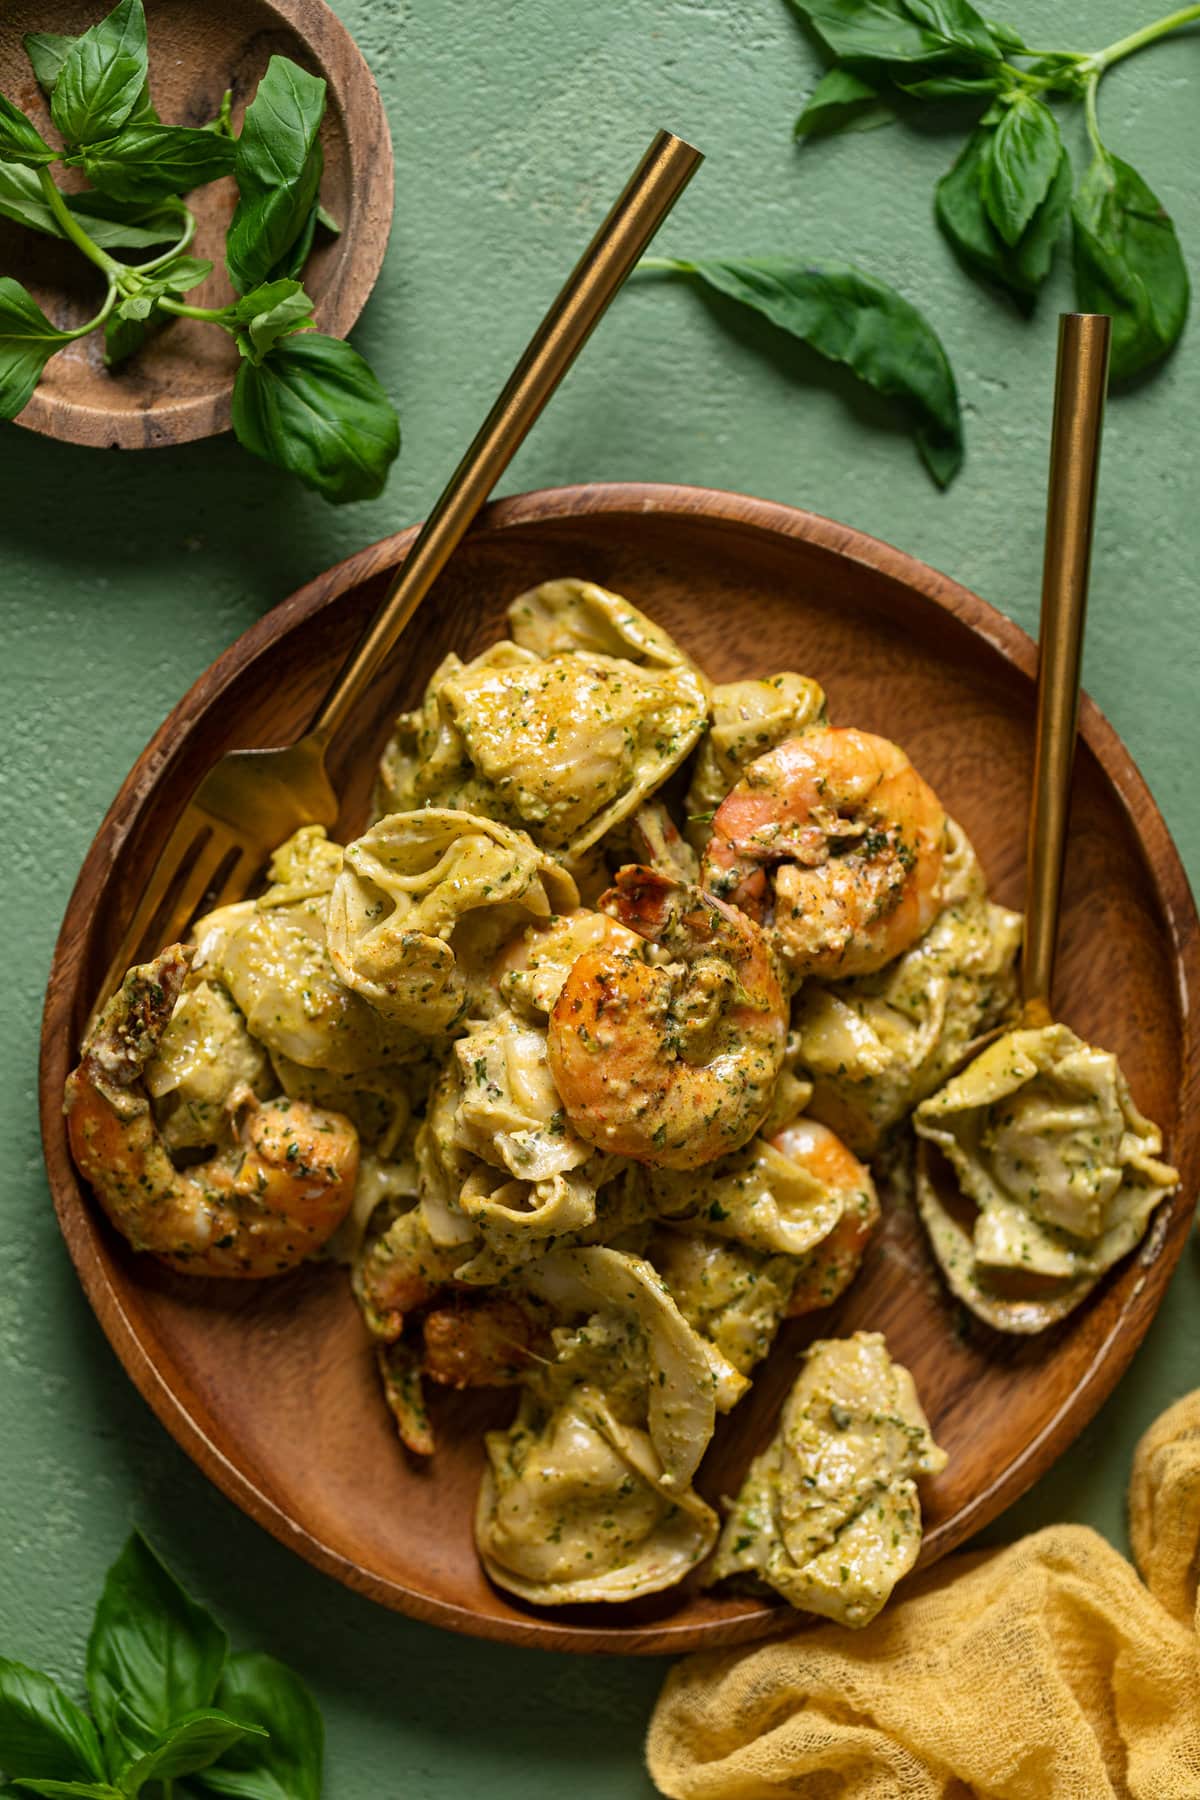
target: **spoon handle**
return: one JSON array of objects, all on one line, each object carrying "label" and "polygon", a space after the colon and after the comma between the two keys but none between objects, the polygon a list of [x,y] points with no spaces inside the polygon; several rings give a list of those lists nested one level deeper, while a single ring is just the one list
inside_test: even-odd
[{"label": "spoon handle", "polygon": [[660,130],[549,309],[391,583],[381,607],[326,698],[312,730],[328,741],[346,720],[360,695],[383,663],[513,455],[702,160],[701,153],[676,136]]},{"label": "spoon handle", "polygon": [[1107,381],[1111,321],[1108,315],[1068,313],[1060,317],[1041,603],[1034,768],[1027,845],[1026,933],[1023,960],[1023,994],[1027,1023],[1048,1022],[1070,801],[1099,459]]}]

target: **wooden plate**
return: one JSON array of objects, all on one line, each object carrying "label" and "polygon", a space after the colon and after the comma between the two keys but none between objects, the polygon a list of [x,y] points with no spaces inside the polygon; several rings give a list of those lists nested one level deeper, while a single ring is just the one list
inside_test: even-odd
[{"label": "wooden plate", "polygon": [[[392,220],[393,155],[386,117],[376,85],[352,38],[323,0],[146,0],[151,94],[164,122],[199,126],[216,116],[225,89],[231,89],[237,127],[272,54],[282,54],[327,80],[326,110],[320,133],[325,162],[320,197],[343,229],[336,239],[321,230],[303,275],[320,331],[344,337],[358,317],[380,271]],[[178,319],[112,374],[102,364],[103,333],[92,334],[57,353],[17,423],[62,441],[112,448],[150,448],[202,438],[228,429],[237,350],[230,336],[202,322]],[[72,246],[0,218],[0,269],[19,278],[55,323],[72,329],[95,315],[103,298],[103,278]],[[110,10],[111,0],[8,0],[0,42],[0,90],[22,108],[52,143],[58,141],[21,42],[27,31],[79,34]],[[217,264],[205,283],[185,296],[192,305],[222,306],[234,296],[223,267],[224,235],[238,195],[230,176],[186,197],[199,222],[191,252]],[[63,186],[87,186],[59,165],[53,173]]]},{"label": "wooden plate", "polygon": [[[131,1378],[193,1460],[250,1515],[313,1563],[383,1604],[470,1634],[556,1649],[663,1653],[757,1638],[782,1622],[776,1607],[685,1589],[622,1608],[533,1612],[490,1588],[475,1560],[471,1531],[484,1425],[506,1417],[512,1396],[440,1396],[434,1407],[441,1445],[431,1467],[415,1468],[397,1444],[344,1272],[325,1265],[261,1286],[172,1277],[111,1233],[73,1173],[61,1116],[61,1090],[93,992],[127,911],[193,780],[226,747],[276,743],[301,732],[413,532],[372,547],[309,584],[248,631],[194,686],[139,759],[98,833],[68,908],[52,967],[44,1022],[40,1101],[48,1169],[62,1229],[91,1303]],[[500,634],[504,604],[529,584],[565,573],[595,578],[643,606],[720,679],[789,668],[816,675],[828,688],[832,716],[898,738],[975,841],[998,898],[1020,906],[1036,650],[1020,631],[974,595],[896,550],[811,514],[731,494],[667,486],[603,485],[531,493],[490,506],[428,601],[393,668],[361,707],[343,757],[355,758],[343,829],[360,823],[368,771],[396,708],[413,703],[437,660],[451,647],[471,654]],[[1178,857],[1151,797],[1109,724],[1085,699],[1063,920],[1058,1010],[1082,1034],[1118,1052],[1139,1104],[1163,1126],[1183,1183],[1143,1244],[1068,1322],[1035,1341],[1004,1339],[965,1319],[939,1284],[915,1219],[895,1203],[859,1279],[840,1305],[788,1328],[747,1399],[721,1427],[698,1485],[711,1497],[730,1492],[768,1435],[807,1338],[874,1326],[912,1372],[950,1466],[926,1488],[926,1564],[984,1525],[1050,1466],[1108,1395],[1145,1332],[1189,1231],[1198,1160],[1197,1001],[1200,996],[1196,911]]]}]

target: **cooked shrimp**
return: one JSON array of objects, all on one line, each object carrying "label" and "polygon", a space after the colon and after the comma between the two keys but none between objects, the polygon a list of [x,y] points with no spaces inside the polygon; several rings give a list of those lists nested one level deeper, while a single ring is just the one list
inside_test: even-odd
[{"label": "cooked shrimp", "polygon": [[420,1207],[396,1216],[385,1230],[368,1242],[354,1271],[354,1287],[371,1335],[387,1343],[400,1339],[408,1315],[443,1294],[453,1281],[455,1270],[470,1256],[463,1244],[439,1245],[429,1236]]},{"label": "cooked shrimp", "polygon": [[455,1280],[455,1271],[466,1256],[463,1245],[439,1246],[429,1237],[419,1207],[397,1216],[367,1245],[354,1271],[354,1285],[367,1329],[376,1340],[377,1358],[387,1403],[402,1442],[417,1456],[433,1455],[436,1439],[425,1401],[423,1376],[456,1389],[513,1385],[536,1356],[552,1354],[551,1340],[529,1306],[504,1293],[483,1293]]},{"label": "cooked shrimp", "polygon": [[834,1302],[858,1273],[868,1242],[880,1219],[880,1209],[871,1173],[830,1129],[814,1120],[800,1116],[770,1139],[773,1146],[844,1198],[844,1211],[831,1232],[802,1258],[788,1307],[791,1318]]},{"label": "cooked shrimp", "polygon": [[422,1327],[424,1350],[421,1367],[434,1381],[459,1389],[508,1385],[519,1381],[539,1353],[552,1354],[551,1340],[528,1309],[510,1295],[495,1293],[478,1296],[461,1296],[427,1312]]},{"label": "cooked shrimp", "polygon": [[326,1242],[348,1211],[354,1195],[359,1153],[356,1131],[346,1118],[297,1101],[259,1102],[248,1087],[238,1088],[229,1103],[232,1144],[198,1166],[180,1171],[173,1165],[155,1123],[142,1077],[169,1022],[187,974],[193,952],[176,945],[148,964],[132,969],[88,1036],[79,1065],[67,1080],[65,1108],[73,1157],[115,1227],[132,1243],[184,1274],[262,1278],[289,1270]]},{"label": "cooked shrimp", "polygon": [[550,1016],[548,1048],[551,1073],[573,1126],[590,1143],[644,1163],[683,1169],[696,1168],[748,1142],[766,1114],[784,1055],[788,1017],[780,977],[767,937],[752,921],[722,901],[654,871],[634,866],[622,869],[601,904],[605,911],[674,958],[667,966],[649,966],[636,956],[606,948],[586,952],[574,963]]},{"label": "cooked shrimp", "polygon": [[890,741],[856,729],[820,727],[787,741],[753,762],[716,811],[701,875],[703,887],[748,912],[757,922],[774,924],[792,979],[839,977],[871,973],[911,946],[925,932],[940,909],[940,881],[947,834],[947,820],[939,801],[899,748]]}]

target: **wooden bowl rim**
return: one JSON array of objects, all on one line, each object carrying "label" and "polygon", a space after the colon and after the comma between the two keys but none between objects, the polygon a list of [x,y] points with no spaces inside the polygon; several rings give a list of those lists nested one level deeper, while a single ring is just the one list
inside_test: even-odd
[{"label": "wooden bowl rim", "polygon": [[[353,36],[325,0],[259,0],[260,4],[302,38],[339,101],[347,126],[347,141],[356,199],[355,241],[336,282],[319,300],[315,315],[318,328],[329,335],[345,338],[359,317],[380,274],[390,235],[394,202],[394,159],[389,125],[378,86]],[[221,387],[134,411],[109,409],[36,390],[13,423],[56,440],[91,447],[134,449],[169,447],[218,435],[231,428],[232,372]],[[356,158],[356,146],[377,131],[387,153]],[[154,437],[145,430],[148,418],[169,429]],[[330,69],[330,48],[343,60]]]},{"label": "wooden bowl rim", "polygon": [[[286,1546],[351,1589],[411,1617],[473,1636],[536,1648],[623,1654],[676,1654],[710,1645],[752,1641],[785,1627],[793,1616],[780,1605],[747,1599],[745,1612],[706,1622],[616,1630],[556,1622],[552,1616],[490,1617],[378,1575],[343,1556],[269,1498],[205,1431],[167,1383],[87,1239],[86,1210],[91,1204],[76,1176],[66,1140],[61,1095],[74,1050],[70,1035],[74,1004],[75,946],[84,944],[94,915],[91,900],[120,855],[123,840],[193,729],[232,679],[298,625],[357,585],[402,561],[418,533],[415,525],[359,551],[311,580],[253,624],[199,677],[161,726],[116,795],[85,858],[54,947],[42,1024],[39,1075],[41,1127],[48,1175],[60,1227],[90,1304],[130,1378],[172,1436],[224,1494]],[[1088,1423],[1124,1373],[1150,1322],[1191,1231],[1192,1200],[1200,1175],[1200,1009],[1189,1001],[1200,989],[1200,922],[1188,880],[1168,828],[1121,739],[1094,701],[1083,695],[1079,732],[1124,808],[1168,927],[1182,1050],[1179,1121],[1170,1147],[1181,1178],[1174,1198],[1161,1209],[1137,1258],[1142,1273],[1082,1379],[1036,1438],[971,1503],[926,1536],[918,1566],[927,1566],[981,1528],[1030,1486]],[[792,506],[733,492],[671,484],[605,482],[536,490],[493,502],[480,513],[472,535],[496,535],[570,517],[656,514],[701,520],[808,543],[897,581],[963,622],[1027,679],[1036,675],[1037,647],[1022,629],[974,593],[906,553],[855,529]],[[1139,1315],[1126,1317],[1136,1297]]]}]

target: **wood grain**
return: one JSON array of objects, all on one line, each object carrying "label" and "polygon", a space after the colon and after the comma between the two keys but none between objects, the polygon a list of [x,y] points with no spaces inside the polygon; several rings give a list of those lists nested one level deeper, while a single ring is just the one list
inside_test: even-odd
[{"label": "wood grain", "polygon": [[[394,168],[388,123],[375,82],[350,35],[322,0],[146,0],[151,95],[164,122],[199,126],[216,116],[224,91],[231,88],[236,128],[272,54],[282,54],[328,81],[321,140],[325,162],[320,197],[343,229],[336,238],[321,230],[303,275],[320,331],[343,338],[357,319],[382,266],[391,223]],[[237,351],[230,336],[200,321],[176,320],[113,373],[102,366],[103,332],[78,340],[55,356],[17,423],[54,438],[90,446],[129,449],[157,447],[199,439],[228,429]],[[103,278],[72,246],[0,218],[0,268],[21,280],[56,325],[72,329],[95,315],[103,298]],[[79,34],[106,12],[106,0],[8,0],[0,40],[0,88],[56,143],[49,112],[21,44],[27,31]],[[225,233],[238,196],[231,176],[187,197],[199,225],[189,253],[215,261],[207,282],[185,296],[191,304],[220,307],[234,296],[223,263]],[[63,187],[87,186],[74,172],[55,167],[55,177]]]},{"label": "wood grain", "polygon": [[[504,1419],[512,1396],[435,1396],[440,1448],[431,1468],[415,1468],[397,1445],[344,1274],[319,1266],[251,1288],[175,1278],[113,1236],[76,1179],[66,1146],[60,1096],[95,984],[160,843],[200,772],[226,747],[281,742],[301,731],[414,532],[375,545],[309,584],[251,629],[198,681],[138,760],[98,833],[67,910],[46,994],[40,1100],[48,1171],[62,1229],[92,1306],[133,1380],[186,1451],[247,1513],[317,1566],[385,1605],[476,1635],[556,1649],[661,1653],[759,1638],[790,1616],[767,1604],[684,1589],[634,1606],[537,1614],[494,1591],[478,1569],[470,1533],[484,1425]],[[741,496],[675,487],[607,485],[541,492],[493,504],[468,536],[336,752],[344,778],[346,832],[361,821],[370,766],[398,705],[412,704],[435,663],[450,646],[469,654],[499,635],[504,604],[527,585],[556,575],[583,575],[614,587],[648,610],[718,678],[795,668],[825,683],[833,716],[897,738],[973,838],[998,898],[1020,906],[1036,651],[1022,632],[970,592],[892,548],[813,515]],[[865,1326],[885,1330],[892,1353],[911,1368],[950,1466],[926,1488],[926,1564],[991,1520],[1058,1457],[1112,1389],[1145,1332],[1189,1232],[1200,1151],[1197,999],[1200,975],[1196,910],[1178,857],[1151,797],[1111,726],[1083,701],[1055,1013],[1120,1056],[1139,1104],[1162,1125],[1183,1182],[1138,1252],[1110,1274],[1084,1308],[1050,1334],[1032,1341],[1002,1338],[964,1316],[943,1290],[913,1215],[894,1195],[861,1277],[838,1306],[790,1326],[744,1402],[721,1426],[698,1485],[712,1498],[731,1491],[769,1431],[805,1340]]]}]

